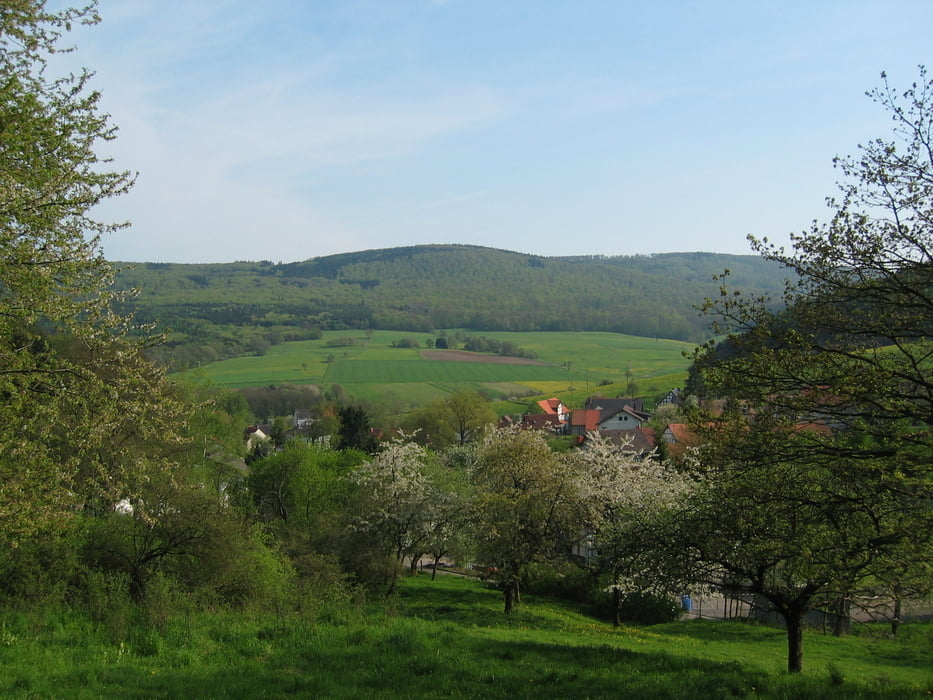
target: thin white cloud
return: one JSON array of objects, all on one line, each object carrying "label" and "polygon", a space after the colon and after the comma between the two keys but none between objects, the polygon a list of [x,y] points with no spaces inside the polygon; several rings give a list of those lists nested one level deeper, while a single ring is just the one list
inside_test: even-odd
[{"label": "thin white cloud", "polygon": [[[133,257],[133,245],[142,238],[148,239],[143,249],[180,260],[249,258],[260,241],[284,258],[344,250],[356,242],[356,233],[302,194],[308,183],[327,179],[327,169],[401,157],[418,151],[428,141],[493,119],[505,108],[495,92],[485,87],[441,84],[410,86],[399,91],[383,85],[340,86],[332,77],[343,58],[325,54],[313,63],[281,67],[281,59],[272,55],[268,65],[231,60],[227,74],[217,68],[218,57],[247,42],[254,18],[241,12],[245,4],[233,2],[216,5],[170,3],[166,13],[147,4],[127,2],[107,20],[113,25],[104,44],[116,43],[127,61],[107,62],[98,79],[104,82],[105,105],[121,128],[120,141],[112,147],[118,165],[141,171],[136,191],[107,210],[132,216],[133,229],[104,244],[109,257]],[[92,49],[90,59],[102,59],[104,54]]]}]

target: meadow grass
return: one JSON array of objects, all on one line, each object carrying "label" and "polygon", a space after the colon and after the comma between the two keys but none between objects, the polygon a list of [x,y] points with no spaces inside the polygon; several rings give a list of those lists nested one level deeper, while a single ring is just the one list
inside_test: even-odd
[{"label": "meadow grass", "polygon": [[[557,395],[569,405],[581,404],[585,396],[598,390],[613,396],[624,392],[634,381],[642,394],[662,393],[683,383],[689,363],[683,353],[694,347],[688,343],[595,332],[483,332],[485,336],[508,342],[536,353],[541,364],[532,365],[425,360],[417,348],[393,348],[392,343],[404,338],[415,338],[423,346],[436,335],[385,331],[328,331],[320,340],[291,342],[272,347],[264,355],[235,358],[202,366],[197,373],[218,385],[232,388],[278,384],[339,384],[355,398],[375,399],[390,394],[409,396],[413,385],[421,385],[410,401],[417,404],[463,390],[480,390],[501,399],[524,395]],[[328,344],[338,338],[352,338],[355,344],[339,348]]]},{"label": "meadow grass", "polygon": [[885,639],[837,638],[806,634],[804,673],[795,675],[785,673],[783,631],[758,625],[704,621],[686,621],[651,627],[614,627],[585,615],[571,605],[529,596],[513,616],[501,613],[501,595],[474,580],[442,575],[435,582],[422,575],[403,580],[398,596],[383,604],[328,611],[315,617],[222,613],[202,613],[170,619],[158,629],[139,624],[128,625],[120,634],[73,613],[5,613],[0,624],[0,696],[12,698],[298,697],[331,698],[871,698],[920,698],[933,691],[930,672],[931,650]]}]

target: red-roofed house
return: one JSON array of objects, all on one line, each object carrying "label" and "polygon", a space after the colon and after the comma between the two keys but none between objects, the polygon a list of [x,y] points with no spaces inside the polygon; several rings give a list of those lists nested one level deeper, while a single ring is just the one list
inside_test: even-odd
[{"label": "red-roofed house", "polygon": [[687,424],[681,423],[672,423],[667,425],[662,434],[662,439],[669,444],[692,444],[696,441],[695,437],[689,430]]},{"label": "red-roofed house", "polygon": [[570,419],[570,430],[571,434],[583,437],[589,432],[594,431],[598,429],[601,411],[594,409],[577,409],[572,411]]},{"label": "red-roofed house", "polygon": [[522,417],[521,427],[531,429],[548,430],[554,432],[562,432],[564,428],[564,424],[559,419],[557,415],[545,414],[527,414]]},{"label": "red-roofed house", "polygon": [[549,399],[538,401],[537,404],[543,411],[545,415],[549,415],[556,416],[560,423],[567,423],[569,416],[569,411],[559,398],[554,397]]}]

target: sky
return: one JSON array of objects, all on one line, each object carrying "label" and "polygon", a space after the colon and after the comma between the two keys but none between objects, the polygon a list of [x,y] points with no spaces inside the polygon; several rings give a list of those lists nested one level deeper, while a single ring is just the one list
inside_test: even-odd
[{"label": "sky", "polygon": [[879,84],[882,70],[898,90],[909,87],[933,53],[933,3],[928,0],[701,1],[654,0],[100,0],[101,24],[75,30],[66,38],[77,50],[63,59],[87,67],[120,135],[98,150],[118,167],[139,173],[132,192],[98,207],[97,218],[132,222],[101,242],[108,260],[158,262],[298,261],[331,254],[421,244],[465,243],[540,255],[635,255],[690,251],[750,254],[749,234],[779,243],[830,215],[824,200],[836,192],[833,156],[857,153],[858,144],[890,135],[890,116],[864,94]]}]

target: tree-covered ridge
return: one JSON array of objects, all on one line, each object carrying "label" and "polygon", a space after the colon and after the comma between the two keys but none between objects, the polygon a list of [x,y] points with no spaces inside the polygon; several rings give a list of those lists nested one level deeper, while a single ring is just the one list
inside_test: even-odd
[{"label": "tree-covered ridge", "polygon": [[197,336],[207,331],[207,325],[309,327],[324,329],[363,328],[417,331],[459,327],[480,330],[606,331],[683,340],[702,340],[707,333],[694,307],[717,290],[713,277],[728,267],[734,279],[754,290],[774,293],[780,289],[786,274],[780,268],[757,257],[698,253],[607,257],[603,256],[545,257],[469,245],[426,245],[349,253],[284,264],[268,262],[220,264],[141,264],[121,270],[117,284],[142,290],[130,306],[140,320],[157,322],[169,329]]}]

